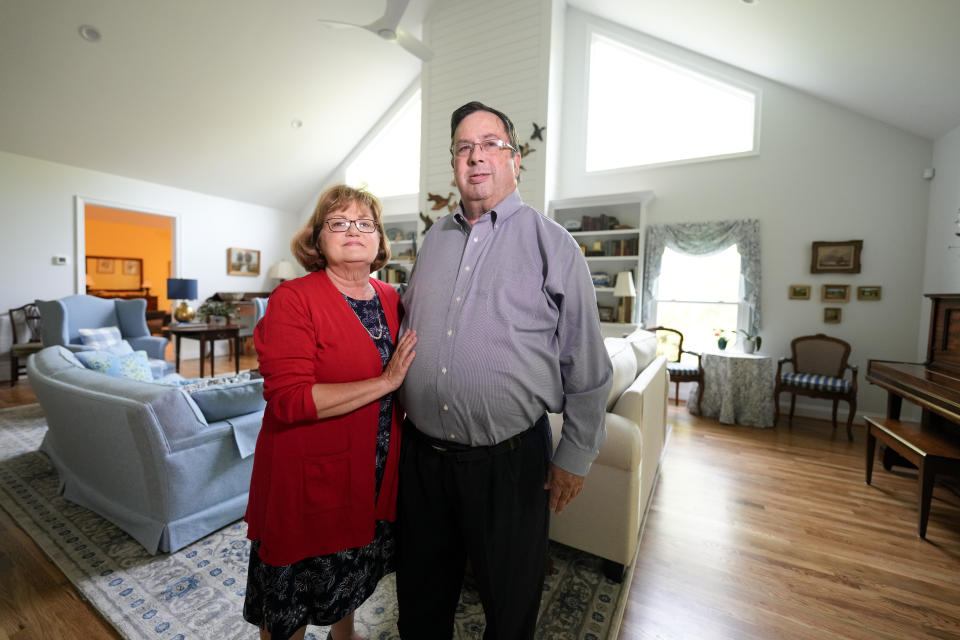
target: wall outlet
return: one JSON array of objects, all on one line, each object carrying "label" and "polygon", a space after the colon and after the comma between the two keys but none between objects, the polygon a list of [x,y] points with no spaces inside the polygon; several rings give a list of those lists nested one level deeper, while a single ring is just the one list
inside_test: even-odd
[{"label": "wall outlet", "polygon": [[52,256],[52,264],[61,266],[63,265],[67,265],[69,261],[67,256]]}]

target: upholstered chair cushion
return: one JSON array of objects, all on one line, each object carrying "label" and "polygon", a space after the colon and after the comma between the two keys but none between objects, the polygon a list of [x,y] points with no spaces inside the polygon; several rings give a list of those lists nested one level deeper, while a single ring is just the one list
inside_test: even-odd
[{"label": "upholstered chair cushion", "polygon": [[633,349],[627,340],[622,338],[605,338],[604,343],[613,366],[613,381],[607,403],[606,411],[610,411],[620,396],[633,382],[637,375],[637,361]]},{"label": "upholstered chair cushion", "polygon": [[214,422],[256,411],[262,410],[266,405],[263,395],[263,379],[258,379],[225,385],[209,385],[205,388],[190,391],[191,396],[208,422]]},{"label": "upholstered chair cushion", "polygon": [[808,373],[800,373],[786,372],[781,374],[781,380],[784,385],[820,391],[842,392],[846,392],[850,390],[852,386],[851,382],[846,379]]},{"label": "upholstered chair cushion", "polygon": [[699,371],[698,367],[695,365],[691,366],[689,363],[681,362],[667,362],[667,370],[670,375],[685,375],[696,376]]}]

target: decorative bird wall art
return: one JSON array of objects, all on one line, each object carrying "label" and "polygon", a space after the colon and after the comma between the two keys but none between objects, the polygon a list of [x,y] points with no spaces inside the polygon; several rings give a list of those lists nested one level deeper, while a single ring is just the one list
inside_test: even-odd
[{"label": "decorative bird wall art", "polygon": [[422,212],[419,212],[419,217],[424,223],[424,228],[421,234],[425,234],[429,230],[432,225],[434,221],[427,215]]},{"label": "decorative bird wall art", "polygon": [[546,126],[539,126],[533,121],[533,132],[531,135],[531,140],[536,139],[543,141],[542,133],[546,130]]},{"label": "decorative bird wall art", "polygon": [[448,196],[444,197],[437,194],[429,193],[428,191],[428,200],[434,203],[431,209],[434,210],[439,210],[445,207],[451,212],[455,209],[458,203],[454,197],[454,193],[450,192]]}]

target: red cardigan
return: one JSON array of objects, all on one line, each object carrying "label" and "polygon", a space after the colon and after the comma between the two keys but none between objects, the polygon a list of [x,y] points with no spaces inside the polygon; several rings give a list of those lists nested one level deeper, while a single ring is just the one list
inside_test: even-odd
[{"label": "red cardigan", "polygon": [[[389,451],[380,492],[375,504],[375,451],[380,399],[340,417],[319,419],[310,389],[314,383],[350,382],[381,375],[381,360],[373,340],[325,272],[321,271],[281,283],[270,296],[268,311],[255,330],[254,337],[267,404],[256,446],[247,512],[248,538],[260,541],[260,559],[273,566],[287,565],[305,558],[365,545],[373,540],[375,519],[395,520],[400,430],[399,411],[395,402]],[[378,293],[394,343],[398,329],[398,295],[391,286],[373,278],[369,280]]]}]

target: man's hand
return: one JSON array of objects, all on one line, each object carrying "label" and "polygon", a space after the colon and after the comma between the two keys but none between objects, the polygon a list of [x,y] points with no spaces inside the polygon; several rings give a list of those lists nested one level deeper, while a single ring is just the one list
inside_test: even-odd
[{"label": "man's hand", "polygon": [[551,463],[548,473],[548,477],[543,489],[550,489],[549,509],[559,514],[581,491],[584,483],[584,476],[575,475]]}]

